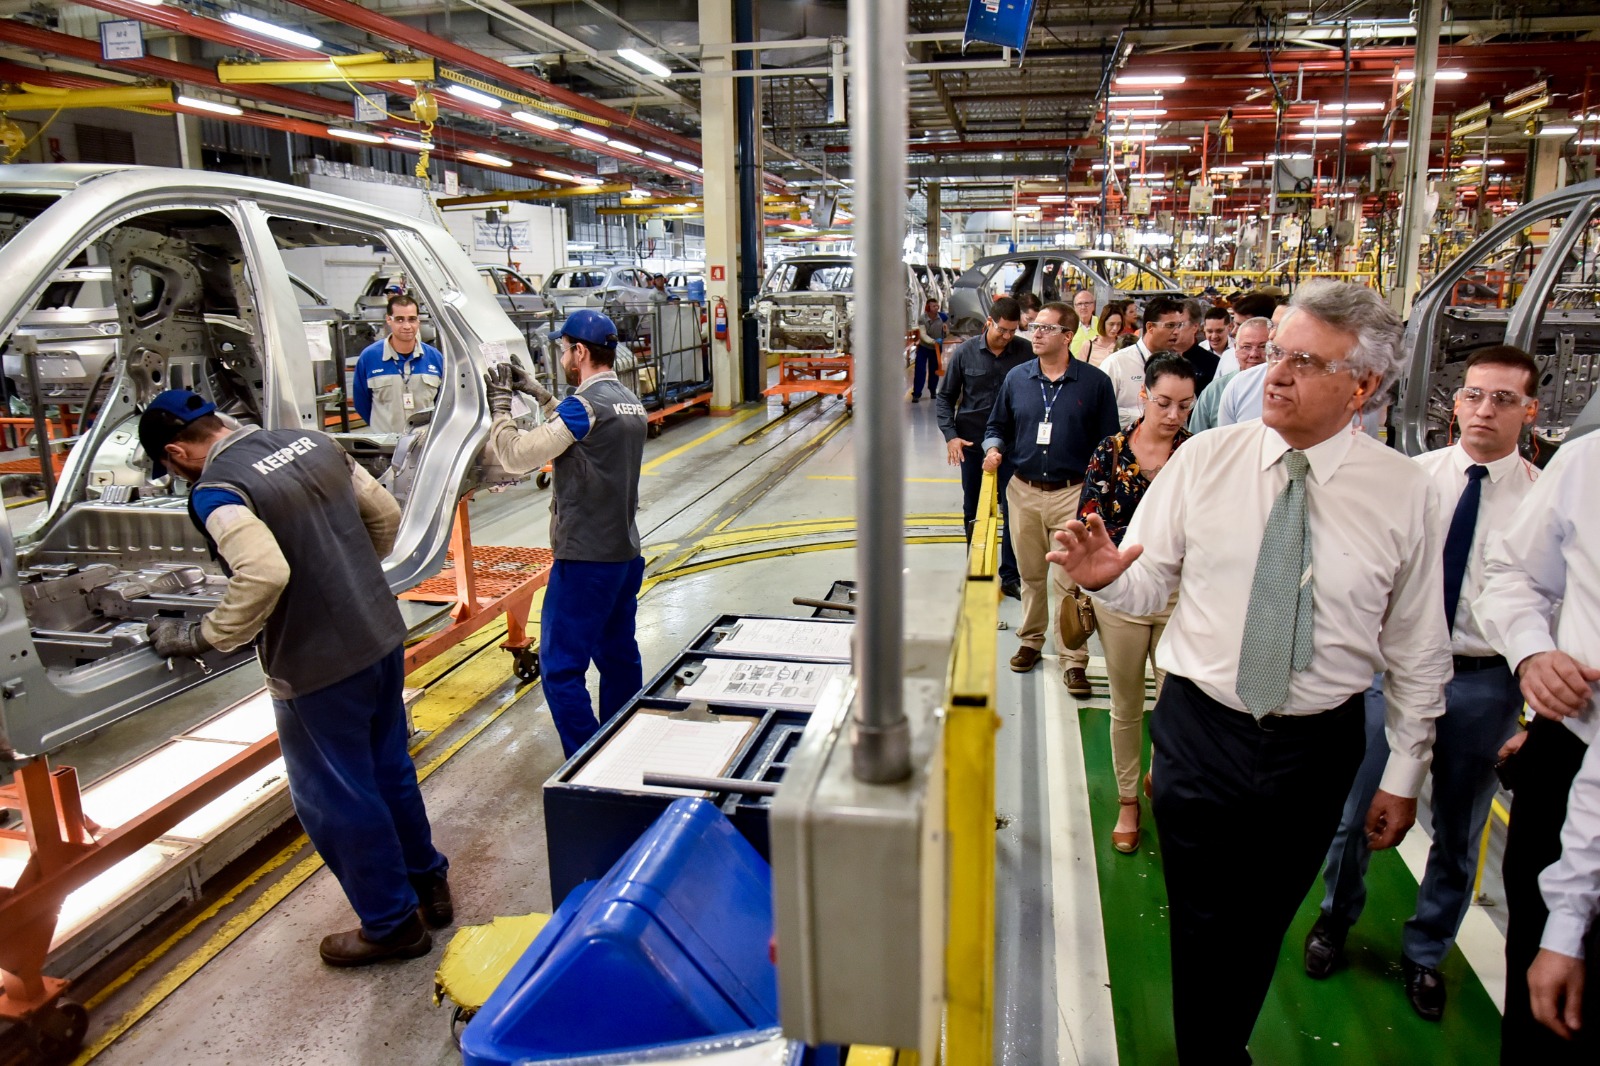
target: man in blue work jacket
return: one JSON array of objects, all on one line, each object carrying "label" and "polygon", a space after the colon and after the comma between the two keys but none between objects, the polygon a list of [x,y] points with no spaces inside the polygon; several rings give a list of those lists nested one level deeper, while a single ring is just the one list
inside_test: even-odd
[{"label": "man in blue work jacket", "polygon": [[420,320],[418,302],[406,293],[389,296],[385,320],[390,335],[364,349],[358,359],[352,375],[351,398],[356,411],[374,432],[399,434],[407,431],[412,415],[434,408],[444,375],[444,361],[440,350],[419,340]]},{"label": "man in blue work jacket", "polygon": [[[644,568],[636,522],[642,454],[647,432],[647,414],[638,397],[620,382],[613,369],[618,340],[613,320],[597,311],[581,308],[567,317],[559,336],[561,368],[574,391],[558,404],[521,367],[505,362],[488,375],[488,392],[493,421],[489,440],[503,468],[516,475],[553,463],[551,541],[554,558],[541,615],[540,660],[544,692],[566,756],[570,757],[643,686],[642,663],[635,636],[636,605]],[[548,420],[532,430],[520,431],[510,418],[513,391],[529,392],[544,408]],[[588,694],[586,675],[591,660],[600,672],[599,721]]]},{"label": "man in blue work jacket", "polygon": [[267,430],[223,420],[212,403],[185,389],[161,392],[140,415],[139,438],[157,479],[169,471],[190,483],[189,513],[229,578],[220,603],[199,621],[164,619],[149,624],[150,645],[162,657],[196,658],[213,648],[227,652],[254,641],[272,703],[293,804],[306,832],[362,921],[358,929],[324,937],[319,954],[329,966],[354,966],[425,955],[433,942],[426,926],[442,927],[454,920],[445,859],[435,848],[407,739],[402,645],[407,631],[379,560],[391,550],[402,512],[392,497],[330,437],[314,430]]}]

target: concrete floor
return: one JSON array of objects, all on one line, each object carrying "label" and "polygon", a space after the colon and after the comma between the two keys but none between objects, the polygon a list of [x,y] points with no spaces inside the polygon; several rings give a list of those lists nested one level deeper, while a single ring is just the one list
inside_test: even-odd
[{"label": "concrete floor", "polygon": [[[448,1009],[431,1005],[433,971],[450,931],[438,936],[428,958],[353,972],[329,970],[315,954],[322,935],[353,926],[355,920],[331,875],[320,869],[274,905],[267,896],[311,854],[290,826],[234,865],[195,906],[163,919],[85,977],[78,995],[91,996],[157,950],[161,956],[95,1006],[89,1043],[132,1014],[140,1020],[95,1057],[97,1063],[456,1063]],[[997,1061],[1014,1066],[1117,1061],[1118,1029],[1111,1001],[1087,777],[1106,768],[1086,762],[1077,717],[1105,697],[1078,706],[1064,693],[1053,658],[1026,676],[1000,670]],[[779,406],[740,409],[730,418],[683,420],[647,444],[639,526],[655,573],[719,530],[725,535],[762,526],[848,519],[854,512],[854,434],[839,399],[827,399],[778,424]],[[506,679],[430,741],[417,760],[425,765],[481,727],[422,784],[440,848],[451,858],[459,926],[550,907],[540,786],[561,762],[559,746],[537,685],[496,716],[517,691],[508,669]],[[845,548],[737,562],[663,581],[647,591],[640,603],[638,633],[647,676],[666,664],[711,618],[724,613],[805,613],[789,604],[793,595],[822,596],[834,580],[854,577],[855,551]],[[72,755],[81,766],[106,768],[223,707],[255,683],[252,667],[216,680],[85,743]],[[960,492],[955,470],[946,466],[931,404],[908,406],[906,513],[944,518],[907,521],[912,530],[958,535]],[[473,501],[473,536],[478,544],[547,545],[549,492],[527,484]],[[694,561],[714,560],[775,543],[792,546],[853,537],[853,531],[821,532],[800,526],[758,545],[707,545]],[[265,866],[273,867],[213,916],[164,950],[160,945],[205,905]],[[955,566],[963,554],[959,542],[908,545],[908,571]],[[1021,605],[1003,599],[995,653],[1004,660],[1014,650]],[[168,973],[194,973],[175,988]],[[229,922],[249,928],[232,937]]]}]

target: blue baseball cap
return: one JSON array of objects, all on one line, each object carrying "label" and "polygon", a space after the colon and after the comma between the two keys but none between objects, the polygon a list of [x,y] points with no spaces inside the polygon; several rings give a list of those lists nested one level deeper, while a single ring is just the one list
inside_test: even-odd
[{"label": "blue baseball cap", "polygon": [[192,423],[198,419],[216,412],[216,405],[191,390],[166,390],[156,396],[140,415],[139,428],[139,440],[151,463],[152,478],[159,478],[167,473],[163,460],[165,446],[174,440]]},{"label": "blue baseball cap", "polygon": [[571,313],[565,321],[558,336],[574,341],[605,347],[615,347],[619,342],[616,325],[610,317],[591,309],[580,309]]}]

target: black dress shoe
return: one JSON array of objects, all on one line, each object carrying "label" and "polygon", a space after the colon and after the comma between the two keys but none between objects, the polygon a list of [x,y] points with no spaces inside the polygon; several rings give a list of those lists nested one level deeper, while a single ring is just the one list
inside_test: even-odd
[{"label": "black dress shoe", "polygon": [[386,961],[417,958],[428,953],[432,946],[432,938],[420,917],[414,913],[402,927],[388,936],[380,939],[370,939],[359,929],[327,936],[320,943],[320,956],[327,965],[338,967],[358,967]]},{"label": "black dress shoe", "polygon": [[1408,1000],[1419,1017],[1432,1022],[1439,1022],[1444,1010],[1446,998],[1446,987],[1441,974],[1436,969],[1418,964],[1407,958],[1402,958],[1402,967]]},{"label": "black dress shoe", "polygon": [[1345,961],[1344,943],[1346,937],[1335,930],[1325,917],[1319,917],[1307,935],[1304,948],[1304,967],[1307,975],[1314,979],[1324,979]]},{"label": "black dress shoe", "polygon": [[446,927],[453,921],[454,913],[452,896],[446,875],[440,875],[414,879],[412,883],[419,900],[418,912],[429,927],[436,929]]},{"label": "black dress shoe", "polygon": [[1004,596],[1014,599],[1021,600],[1021,590],[1019,582],[1002,582],[1001,589]]}]

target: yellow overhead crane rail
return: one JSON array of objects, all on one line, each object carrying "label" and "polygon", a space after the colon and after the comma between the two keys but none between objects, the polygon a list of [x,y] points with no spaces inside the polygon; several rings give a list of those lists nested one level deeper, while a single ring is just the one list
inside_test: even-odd
[{"label": "yellow overhead crane rail", "polygon": [[510,191],[441,198],[436,201],[442,209],[465,207],[482,204],[515,201],[576,198],[629,192],[635,187],[631,184],[612,184],[574,188],[514,190]]},{"label": "yellow overhead crane rail", "polygon": [[679,217],[703,214],[704,208],[699,202],[681,204],[660,203],[649,206],[610,206],[596,208],[597,214],[605,216],[652,216]]},{"label": "yellow overhead crane rail", "polygon": [[218,61],[216,69],[218,80],[226,84],[274,84],[339,82],[353,80],[368,82],[407,80],[429,83],[439,78],[436,59],[374,52],[351,55],[332,56],[322,60],[285,61],[232,59]]},{"label": "yellow overhead crane rail", "polygon": [[487,94],[559,117],[593,126],[609,127],[615,124],[610,121],[516,92],[457,71],[446,68],[440,71],[444,79]]},{"label": "yellow overhead crane rail", "polygon": [[143,86],[85,89],[61,89],[25,84],[14,86],[22,91],[0,93],[0,114],[15,111],[58,110],[80,108],[128,108],[157,104],[176,104],[176,89],[171,85]]}]

